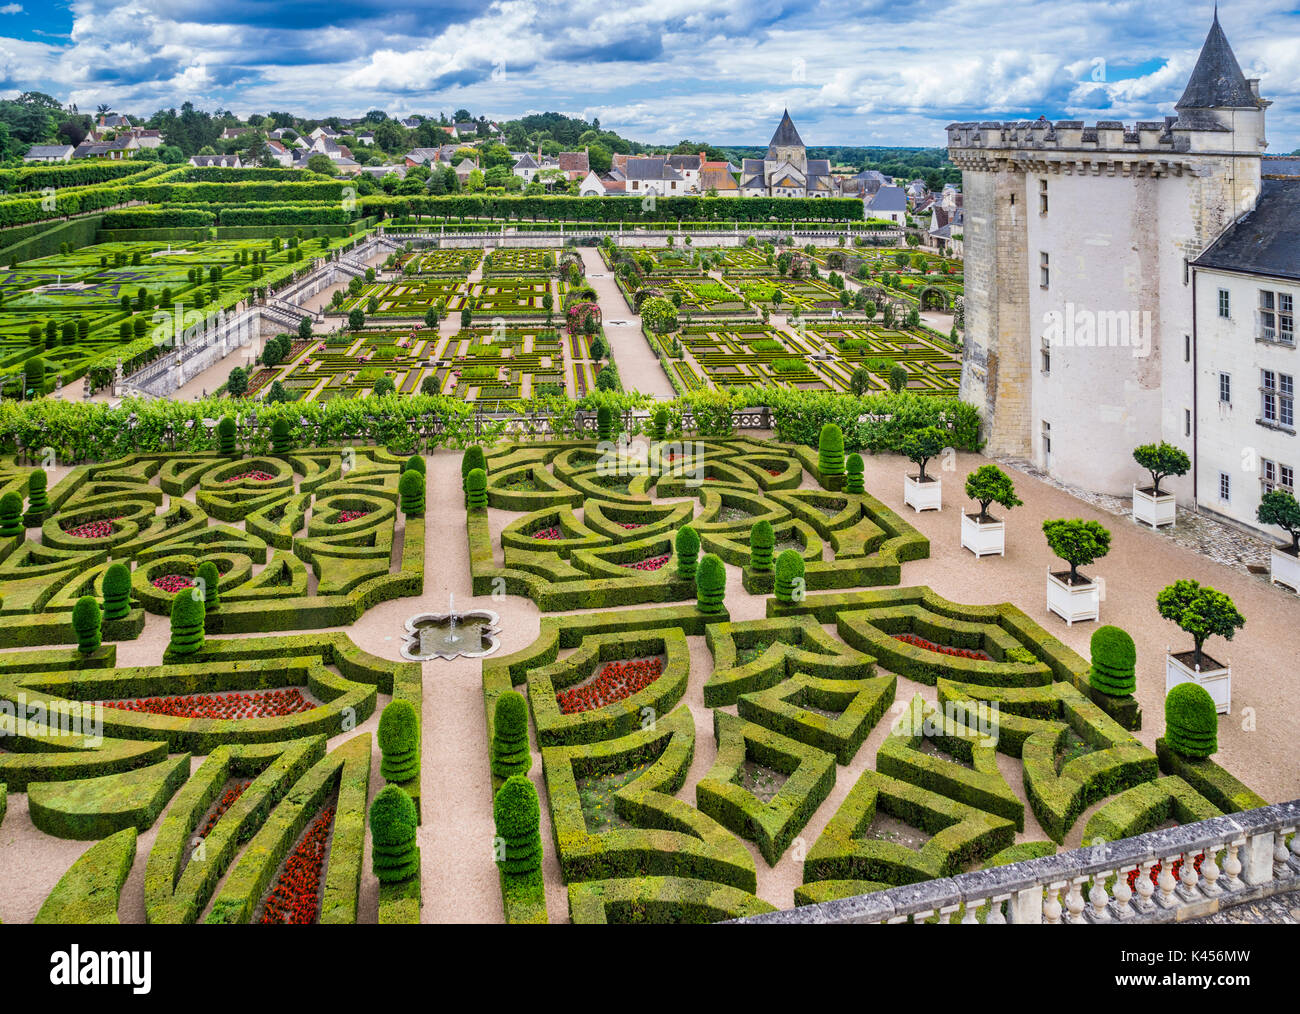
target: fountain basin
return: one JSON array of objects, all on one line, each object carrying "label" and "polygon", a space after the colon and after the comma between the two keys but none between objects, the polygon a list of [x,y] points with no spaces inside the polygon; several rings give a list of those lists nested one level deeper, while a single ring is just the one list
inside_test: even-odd
[{"label": "fountain basin", "polygon": [[458,657],[477,658],[486,656],[498,648],[499,614],[489,610],[471,610],[444,614],[424,613],[411,617],[405,623],[406,636],[400,652],[404,659],[422,661],[438,658],[450,661]]}]

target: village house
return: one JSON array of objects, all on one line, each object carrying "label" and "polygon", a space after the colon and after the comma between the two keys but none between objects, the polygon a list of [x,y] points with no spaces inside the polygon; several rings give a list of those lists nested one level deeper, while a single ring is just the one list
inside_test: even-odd
[{"label": "village house", "polygon": [[900,227],[906,225],[907,203],[905,192],[899,187],[888,186],[879,188],[872,196],[864,200],[864,214],[867,219],[886,220]]},{"label": "village house", "polygon": [[22,159],[26,163],[45,163],[66,162],[71,159],[75,150],[73,146],[64,144],[56,144],[52,145],[32,145]]}]

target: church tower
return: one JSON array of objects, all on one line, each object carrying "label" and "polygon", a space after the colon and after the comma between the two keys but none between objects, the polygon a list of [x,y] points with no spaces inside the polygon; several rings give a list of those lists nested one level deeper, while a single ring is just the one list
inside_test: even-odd
[{"label": "church tower", "polygon": [[[1063,481],[1099,492],[1129,495],[1137,469],[1130,455],[1134,446],[1165,440],[1193,453],[1192,261],[1259,198],[1266,103],[1258,96],[1258,82],[1245,78],[1218,21],[1217,12],[1174,116],[1127,125],[1118,121],[1030,121],[955,123],[948,127],[949,158],[963,171],[966,331],[961,396],[982,411],[988,453],[1026,458]],[[1190,478],[1171,484],[1181,502],[1191,502]]]},{"label": "church tower", "polygon": [[770,141],[766,157],[766,161],[774,167],[787,162],[806,176],[807,170],[806,148],[792,121],[787,109],[783,113],[782,118]]}]

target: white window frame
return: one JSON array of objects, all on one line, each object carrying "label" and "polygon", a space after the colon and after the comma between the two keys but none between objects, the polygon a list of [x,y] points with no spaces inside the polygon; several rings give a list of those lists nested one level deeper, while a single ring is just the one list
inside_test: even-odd
[{"label": "white window frame", "polygon": [[1219,400],[1220,404],[1224,404],[1231,405],[1231,375],[1226,372],[1220,372],[1218,376],[1219,378]]},{"label": "white window frame", "polygon": [[1225,472],[1219,472],[1219,500],[1224,503],[1231,503],[1231,477],[1229,473]]},{"label": "white window frame", "polygon": [[1218,316],[1223,319],[1231,319],[1231,308],[1230,291],[1225,288],[1218,288]]}]

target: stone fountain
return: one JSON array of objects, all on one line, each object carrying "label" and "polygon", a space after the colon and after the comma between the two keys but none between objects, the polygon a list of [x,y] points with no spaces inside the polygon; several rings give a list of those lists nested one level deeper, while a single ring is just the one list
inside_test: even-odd
[{"label": "stone fountain", "polygon": [[497,638],[499,615],[491,610],[472,610],[457,614],[454,607],[454,595],[449,595],[449,611],[444,614],[425,613],[411,617],[405,622],[406,638],[400,650],[402,657],[410,660],[421,661],[438,658],[448,660],[459,657],[476,658],[485,656],[496,650],[499,645]]}]

